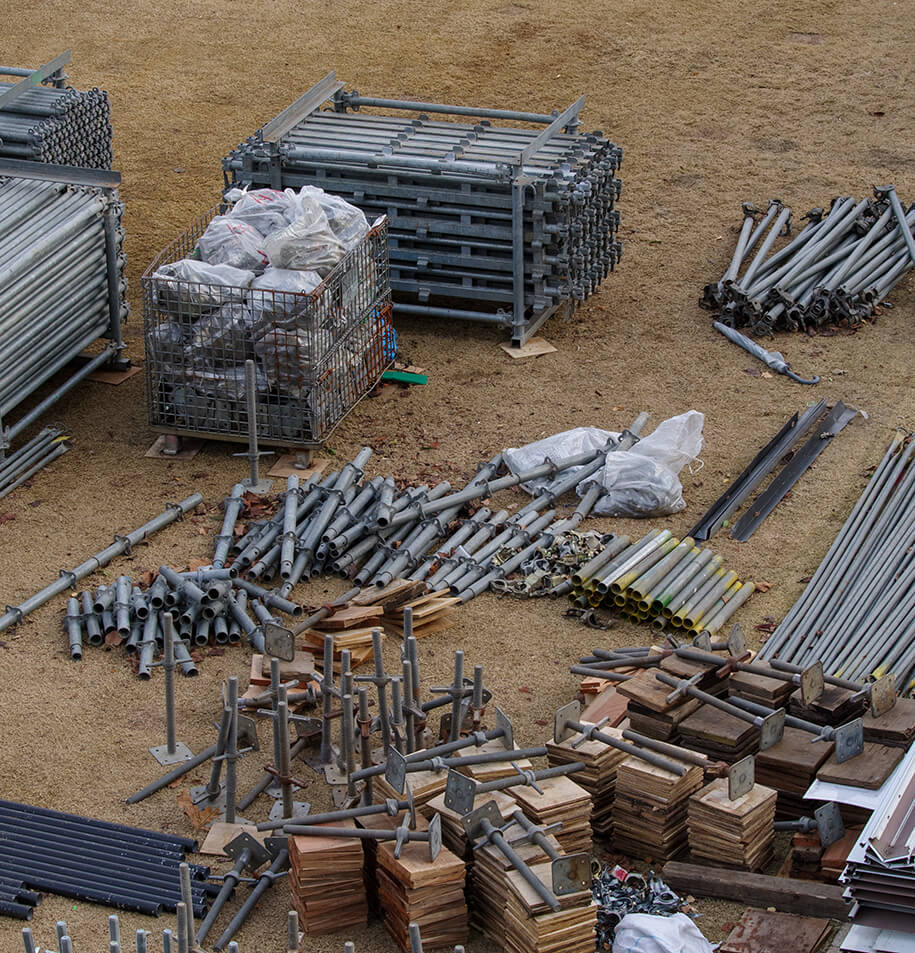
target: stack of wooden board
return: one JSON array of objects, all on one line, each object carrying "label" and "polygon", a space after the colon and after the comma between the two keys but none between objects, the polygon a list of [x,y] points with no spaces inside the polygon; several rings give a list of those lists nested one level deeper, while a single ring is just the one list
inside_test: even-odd
[{"label": "stack of wooden board", "polygon": [[[363,845],[365,858],[364,863],[364,876],[368,906],[374,915],[381,916],[377,869],[378,865],[377,858],[378,842],[373,840],[364,840]],[[382,815],[367,815],[357,819],[357,825],[365,829],[394,831],[402,822],[403,814],[395,816],[384,814]],[[417,816],[417,829],[426,830],[427,826],[425,818]]]},{"label": "stack of wooden board", "polygon": [[703,785],[703,769],[692,764],[682,777],[630,755],[618,766],[613,816],[613,844],[619,851],[633,857],[649,858],[653,861],[665,861],[675,857],[684,850],[687,844],[687,814],[689,797]]},{"label": "stack of wooden board", "polygon": [[[698,681],[694,683],[696,687],[710,694],[721,697],[727,693],[728,680],[719,676],[719,667],[727,661],[724,657],[718,662],[714,663],[697,661],[690,659],[684,659],[674,655],[669,655],[660,661],[660,669],[673,677],[689,680],[699,675]],[[672,687],[656,679],[663,690],[668,694],[675,690]]]},{"label": "stack of wooden board", "polygon": [[759,742],[759,731],[750,723],[710,705],[705,704],[679,724],[680,743],[683,747],[706,755],[713,760],[719,760],[732,764],[757,751]]},{"label": "stack of wooden board", "polygon": [[[547,744],[549,766],[557,766],[581,761],[586,767],[574,775],[574,781],[590,794],[592,801],[591,826],[594,836],[608,838],[612,832],[612,813],[617,767],[627,757],[624,752],[596,740],[587,740],[578,747],[572,747],[572,738],[559,744],[553,738]],[[601,731],[622,740],[622,731],[605,726]]]},{"label": "stack of wooden board", "polygon": [[418,638],[445,630],[454,624],[451,618],[454,608],[461,602],[456,598],[452,597],[447,589],[427,594],[425,583],[408,580],[395,580],[382,589],[366,589],[352,600],[352,605],[379,607],[382,612],[382,623],[386,631],[393,635],[403,636],[403,610],[408,607],[412,609],[413,619],[413,634]]},{"label": "stack of wooden board", "polygon": [[[366,891],[363,874],[364,855],[361,841],[356,839],[309,836],[291,836],[289,840],[290,869],[289,880],[293,906],[298,913],[301,929],[308,935],[318,935],[366,925],[367,919]],[[356,827],[352,820],[324,826],[337,826]]]},{"label": "stack of wooden board", "polygon": [[[474,859],[473,847],[466,835],[461,822],[461,815],[445,805],[445,794],[440,794],[421,806],[420,811],[428,821],[437,813],[441,816],[442,836],[443,844],[468,864],[468,875]],[[519,805],[507,791],[494,791],[481,793],[474,801],[472,811],[490,801],[495,801],[497,807],[503,817],[508,817]]]},{"label": "stack of wooden board", "polygon": [[513,796],[526,816],[536,823],[545,826],[561,822],[562,827],[554,833],[564,852],[568,854],[591,850],[591,814],[592,806],[590,793],[568,777],[560,776],[537,781],[543,793],[538,793],[532,786],[519,786],[513,789]]},{"label": "stack of wooden board", "polygon": [[891,710],[876,718],[868,711],[863,718],[864,740],[885,745],[907,749],[915,738],[915,698],[898,699]]},{"label": "stack of wooden board", "polygon": [[777,819],[795,819],[806,814],[812,814],[813,806],[804,801],[803,796],[816,777],[818,770],[833,752],[834,746],[832,742],[811,742],[812,735],[797,728],[786,727],[781,740],[771,747],[757,753],[755,761],[755,776],[757,782],[776,789],[778,793],[776,812]]},{"label": "stack of wooden board", "polygon": [[738,697],[771,708],[783,707],[787,702],[789,697],[795,689],[791,682],[744,671],[735,671],[728,680],[728,695]]},{"label": "stack of wooden board", "polygon": [[[460,768],[461,773],[479,782],[514,776],[518,773],[509,760],[467,765]],[[482,744],[465,750],[459,754],[469,756],[488,753],[505,752],[505,747],[500,738],[490,740]],[[523,771],[533,770],[532,762],[526,758],[514,759],[514,764]]]},{"label": "stack of wooden board", "polygon": [[317,665],[323,668],[323,654],[325,637],[330,634],[334,639],[334,670],[340,672],[340,653],[344,650],[349,650],[351,654],[351,665],[354,669],[372,657],[372,633],[374,628],[382,628],[382,609],[378,607],[363,607],[349,606],[338,611],[321,622],[319,628],[312,628],[304,633],[305,650],[313,653]]},{"label": "stack of wooden board", "polygon": [[817,780],[874,790],[879,789],[905,754],[903,749],[865,741],[862,753],[841,763],[836,762],[835,752],[826,760],[817,772]]},{"label": "stack of wooden board", "polygon": [[733,800],[728,799],[728,779],[716,779],[690,798],[688,812],[688,840],[693,860],[719,866],[752,871],[762,869],[772,858],[777,791],[756,783],[749,792]]},{"label": "stack of wooden board", "polygon": [[850,853],[862,833],[862,827],[851,827],[846,830],[844,837],[823,849],[820,866],[820,879],[832,883],[838,883],[839,879],[845,868]]},{"label": "stack of wooden board", "polygon": [[818,724],[838,726],[862,715],[866,706],[866,699],[847,689],[826,684],[824,691],[814,703],[805,706],[802,701],[800,689],[796,689],[789,698],[789,714]]},{"label": "stack of wooden board", "polygon": [[444,847],[434,861],[430,860],[428,844],[418,842],[405,845],[399,858],[394,857],[395,845],[391,842],[379,842],[377,849],[377,870],[379,901],[385,928],[404,951],[410,951],[409,925],[414,922],[420,926],[424,950],[449,949],[466,942],[468,935],[468,912],[464,893],[466,869],[463,860]]},{"label": "stack of wooden board", "polygon": [[[508,873],[508,902],[505,910],[506,932],[504,948],[512,953],[594,953],[597,907],[588,890],[559,897],[560,909],[554,912],[546,905],[516,870]],[[547,887],[551,887],[551,868],[549,863],[533,865],[532,870]]]},{"label": "stack of wooden board", "polygon": [[700,707],[700,701],[688,697],[672,703],[667,701],[667,697],[673,690],[656,678],[653,671],[647,669],[639,672],[630,679],[617,685],[617,692],[630,700],[628,707],[629,722],[632,729],[653,738],[676,744],[679,738],[679,724]]},{"label": "stack of wooden board", "polygon": [[[296,651],[291,661],[281,660],[279,670],[280,680],[285,685],[298,679],[298,686],[290,686],[289,691],[305,690],[312,680],[315,672],[313,655],[306,651]],[[255,652],[252,656],[249,678],[249,686],[244,697],[252,697],[260,695],[270,686],[270,657]]]},{"label": "stack of wooden board", "polygon": [[[406,782],[410,787],[416,807],[420,807],[444,792],[447,781],[447,770],[431,771],[408,772]],[[402,799],[404,795],[390,786],[383,775],[373,777],[373,799],[375,803],[384,803],[386,798]]]}]

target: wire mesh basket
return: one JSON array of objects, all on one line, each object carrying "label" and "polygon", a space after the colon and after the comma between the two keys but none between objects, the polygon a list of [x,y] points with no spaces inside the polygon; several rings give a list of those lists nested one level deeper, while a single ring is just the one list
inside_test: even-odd
[{"label": "wire mesh basket", "polygon": [[161,252],[142,277],[148,418],[153,429],[176,434],[211,435],[230,440],[248,439],[244,361],[256,360],[257,423],[259,439],[268,444],[303,447],[320,445],[355,404],[370,391],[393,361],[397,349],[391,316],[386,217],[379,218],[366,235],[314,289],[306,292],[263,289],[243,284],[213,284],[163,277],[162,269],[183,259],[200,258],[196,243],[212,219],[226,210],[224,205],[211,209]]}]

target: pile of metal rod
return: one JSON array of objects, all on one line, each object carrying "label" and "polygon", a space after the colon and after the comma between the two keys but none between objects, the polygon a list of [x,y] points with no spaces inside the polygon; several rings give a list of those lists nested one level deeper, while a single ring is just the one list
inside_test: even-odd
[{"label": "pile of metal rod", "polygon": [[264,652],[263,626],[269,622],[280,623],[278,611],[298,618],[302,613],[301,607],[251,582],[237,579],[235,569],[204,569],[180,573],[163,565],[152,584],[144,592],[125,575],[120,575],[112,586],[101,585],[95,592],[84,591],[68,599],[64,622],[67,632],[71,659],[82,659],[84,644],[112,647],[121,644],[136,661],[136,673],[142,679],[149,679],[154,661],[162,656],[164,644],[164,614],[170,614],[177,629],[178,640],[175,644],[176,661],[184,676],[197,675],[197,668],[188,648],[212,645],[237,645],[245,638],[256,652]]},{"label": "pile of metal rod", "polygon": [[806,213],[807,224],[785,245],[770,255],[778,235],[790,231],[791,209],[774,199],[763,216],[752,205],[744,205],[744,220],[731,262],[721,280],[706,286],[699,305],[719,313],[722,324],[737,328],[747,326],[756,334],[767,334],[775,330],[811,330],[830,324],[856,323],[871,316],[892,288],[915,266],[915,240],[911,234],[915,219],[915,205],[905,212],[893,186],[874,189],[874,200],[841,196],[834,199],[827,215],[819,208]]},{"label": "pile of metal rod", "polygon": [[[367,97],[348,91],[330,74],[223,160],[227,183],[280,188],[315,184],[347,199],[372,218],[388,214],[391,282],[398,312],[449,319],[486,322],[511,329],[513,343],[521,345],[553,313],[587,300],[620,259],[622,248],[618,238],[621,149],[598,133],[578,132],[584,97],[560,114],[550,115]],[[492,121],[523,122],[536,128],[492,125]],[[446,120],[447,116],[475,117],[465,122]],[[382,109],[388,114],[365,114],[364,109]],[[334,111],[318,110],[330,98]]]},{"label": "pile of metal rod", "polygon": [[70,449],[66,436],[56,427],[45,428],[37,435],[13,453],[0,460],[0,498],[4,497],[15,490],[44,467]]},{"label": "pile of metal rod", "polygon": [[[4,800],[0,802],[0,831],[4,845],[0,857],[0,879],[19,882],[28,888],[151,915],[158,915],[164,910],[175,910],[182,897],[178,868],[186,853],[197,850],[196,842],[189,839]],[[192,904],[196,915],[205,914],[211,896],[220,889],[204,882],[210,868],[190,864]]]},{"label": "pile of metal rod", "polygon": [[111,342],[97,357],[83,364],[69,379],[21,419],[2,429],[1,449],[7,449],[12,441],[75,384],[100,367],[118,363],[121,346],[121,323],[127,317],[125,264],[121,218],[123,207],[115,190],[121,179],[117,173],[63,168],[0,158],[0,424],[28,396],[100,337]]},{"label": "pile of metal rod", "polygon": [[[82,953],[84,948],[77,948],[69,932],[66,921],[61,920],[56,923],[56,941],[58,953]],[[109,919],[109,945],[106,953],[128,953],[128,947],[122,939],[119,918],[113,914]],[[185,949],[183,941],[179,942],[178,933],[170,928],[162,930],[161,945],[163,953],[181,953]],[[149,953],[153,948],[152,944],[153,932],[138,928],[135,938],[135,953]],[[37,946],[30,928],[23,928],[22,936],[25,953],[42,953],[50,948]],[[227,953],[240,953],[240,948],[234,940],[227,945]]]},{"label": "pile of metal rod", "polygon": [[572,575],[569,598],[573,606],[583,609],[613,608],[621,617],[635,623],[649,622],[654,629],[663,630],[668,626],[694,633],[715,634],[754,592],[754,582],[740,582],[735,571],[724,571],[721,555],[697,546],[691,537],[677,538],[668,531],[654,529],[634,544],[628,536],[616,537],[587,564]]},{"label": "pile of metal rod", "polygon": [[[279,576],[284,581],[278,593],[286,598],[300,579],[330,571],[352,580],[356,586],[384,587],[398,577],[424,582],[435,591],[446,587],[464,603],[515,571],[538,552],[573,533],[603,492],[596,483],[591,485],[570,517],[556,519],[555,503],[603,467],[607,454],[633,447],[648,416],[642,414],[620,438],[599,449],[544,463],[525,472],[496,477],[502,462],[500,454],[481,466],[472,481],[456,493],[448,483],[408,488],[396,493],[393,479],[379,477],[363,482],[363,469],[372,451],[367,447],[339,471],[310,476],[301,487],[296,477],[290,477],[281,507],[274,518],[254,524],[233,544],[233,529],[243,488],[237,485],[226,505],[226,519],[218,536],[214,565],[222,565],[234,550],[233,567],[262,582]],[[544,490],[510,516],[504,509],[494,513],[484,506],[465,520],[454,523],[465,506],[504,489],[545,477],[552,478]]]},{"label": "pile of metal rod", "polygon": [[[0,82],[0,156],[61,165],[110,170],[113,161],[110,107],[107,93],[97,88],[81,91],[65,86],[62,77],[62,66],[70,59],[67,52],[37,71],[11,67],[0,67],[0,76],[23,77],[18,80]],[[54,86],[38,85],[53,80]]]},{"label": "pile of metal rod", "polygon": [[804,664],[820,659],[828,673],[854,679],[893,673],[902,694],[911,693],[915,680],[915,465],[912,461],[915,444],[912,437],[897,434],[845,523],[802,594],[764,646],[760,656]]}]

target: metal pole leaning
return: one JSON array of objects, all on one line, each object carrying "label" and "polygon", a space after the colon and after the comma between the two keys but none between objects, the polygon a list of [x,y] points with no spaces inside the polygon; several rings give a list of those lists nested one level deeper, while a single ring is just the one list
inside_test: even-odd
[{"label": "metal pole leaning", "polygon": [[194,932],[194,924],[193,901],[190,876],[190,870],[189,866],[186,862],[182,862],[179,866],[179,872],[182,900],[186,909],[186,915],[185,922],[187,950],[192,951],[195,944]]},{"label": "metal pole leaning", "polygon": [[174,646],[175,636],[173,615],[168,612],[162,612],[160,617],[163,633],[163,661],[157,664],[162,667],[164,675],[166,726],[166,744],[152,747],[148,750],[158,762],[164,766],[188,760],[194,755],[185,743],[176,741],[175,716],[175,695],[174,674],[176,665],[175,661]]},{"label": "metal pole leaning", "polygon": [[224,875],[222,888],[212,903],[210,909],[196,934],[196,943],[201,945],[209,933],[223,907],[231,896],[235,888],[241,881],[243,872],[247,870],[253,872],[267,861],[269,854],[256,839],[243,831],[225,845],[225,852],[234,859],[235,863],[232,869]]},{"label": "metal pole leaning", "polygon": [[230,497],[225,500],[224,509],[224,518],[220,533],[214,538],[215,545],[214,556],[212,564],[214,568],[223,568],[234,538],[234,528],[244,503],[243,496],[246,488],[240,483],[233,486]]},{"label": "metal pole leaning", "polygon": [[117,536],[112,544],[69,571],[61,570],[59,578],[15,607],[9,607],[0,618],[0,632],[20,623],[24,617],[64,591],[74,589],[80,580],[110,563],[115,557],[130,551],[133,546],[184,516],[202,502],[203,498],[198,492],[175,504],[168,504],[165,512],[124,536]]},{"label": "metal pole leaning", "polygon": [[273,451],[260,451],[258,441],[256,368],[254,360],[245,360],[245,387],[248,440],[248,453],[233,454],[236,456],[243,456],[248,459],[250,471],[249,477],[242,481],[243,486],[250,492],[261,495],[267,493],[272,485],[272,481],[267,479],[261,479],[259,471],[259,460],[262,455],[270,455]]}]

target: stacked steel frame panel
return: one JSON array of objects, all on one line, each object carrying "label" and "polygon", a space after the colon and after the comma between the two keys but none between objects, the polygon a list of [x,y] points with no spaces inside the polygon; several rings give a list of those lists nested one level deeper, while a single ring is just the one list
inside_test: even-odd
[{"label": "stacked steel frame panel", "polygon": [[[567,311],[590,296],[621,258],[622,246],[618,239],[621,149],[598,133],[577,132],[584,96],[558,116],[363,97],[346,91],[331,73],[222,161],[227,183],[279,188],[315,185],[348,199],[371,218],[386,213],[390,226],[391,285],[395,298],[395,312],[489,323],[511,329],[513,343],[520,346],[557,310]],[[432,120],[430,114],[473,116],[477,122]],[[492,120],[540,124],[542,129],[492,124]],[[382,108],[396,115],[364,114],[362,108]],[[319,110],[330,99],[331,109]]]}]

